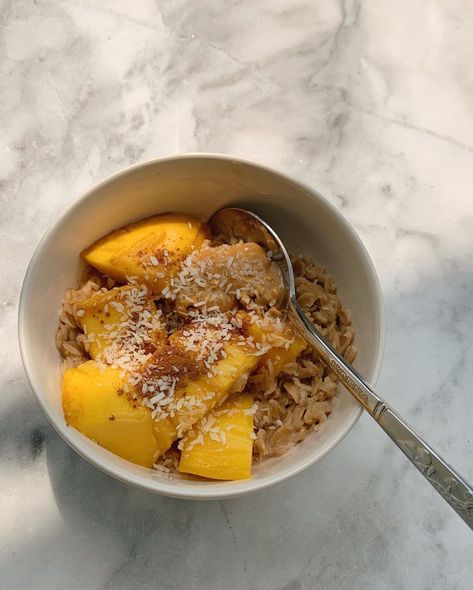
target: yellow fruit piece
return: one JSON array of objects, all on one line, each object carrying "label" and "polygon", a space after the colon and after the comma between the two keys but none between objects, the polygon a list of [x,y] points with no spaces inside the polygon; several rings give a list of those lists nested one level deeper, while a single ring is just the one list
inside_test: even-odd
[{"label": "yellow fruit piece", "polygon": [[135,337],[136,333],[143,342],[141,348],[143,352],[150,349],[149,343],[154,344],[149,352],[154,352],[155,346],[162,345],[166,337],[165,332],[161,325],[153,299],[152,294],[145,286],[136,286],[131,285],[115,288],[105,292],[99,291],[87,299],[78,303],[76,315],[79,323],[88,339],[88,351],[91,357],[102,362],[111,363],[117,359],[118,355],[127,353],[126,347],[137,349]]},{"label": "yellow fruit piece", "polygon": [[65,372],[63,380],[63,409],[67,424],[75,428],[83,434],[105,448],[130,462],[151,468],[158,454],[158,447],[154,432],[154,423],[150,411],[139,403],[130,401],[123,392],[123,382],[119,370],[108,367],[103,368],[94,361],[89,361],[77,367],[71,368]]},{"label": "yellow fruit piece", "polygon": [[272,377],[277,377],[285,365],[289,363],[295,362],[300,353],[307,347],[307,343],[292,327],[287,321],[281,320],[270,320],[259,323],[251,323],[248,328],[250,334],[254,337],[255,341],[260,343],[263,347],[272,346],[265,354],[260,357],[259,368],[260,372],[270,373]]},{"label": "yellow fruit piece", "polygon": [[173,442],[210,411],[224,402],[229,395],[242,389],[246,382],[248,376],[258,363],[258,357],[254,355],[254,351],[245,346],[241,346],[231,343],[226,343],[225,348],[226,357],[215,362],[212,368],[213,372],[211,376],[206,374],[195,379],[184,380],[183,386],[177,386],[172,411],[167,415],[161,418],[158,414],[155,420],[155,426],[160,455],[170,448]]},{"label": "yellow fruit piece", "polygon": [[228,480],[248,479],[251,475],[253,439],[253,417],[251,412],[253,401],[252,396],[243,394],[229,400],[216,411],[208,415],[196,425],[182,443],[179,471],[213,479]]},{"label": "yellow fruit piece", "polygon": [[178,274],[183,260],[194,248],[198,248],[210,235],[209,230],[205,223],[191,216],[172,213],[168,213],[149,218],[127,226],[106,236],[93,244],[81,253],[83,259],[101,272],[121,282],[125,282],[128,277],[134,277],[148,286],[159,295],[162,289],[169,286],[171,278]]},{"label": "yellow fruit piece", "polygon": [[274,347],[262,356],[261,361],[261,366],[265,366],[268,367],[268,363],[271,363],[273,374],[276,378],[281,372],[284,366],[290,363],[295,362],[300,353],[307,347],[307,343],[300,337],[296,336],[288,348],[282,347]]}]

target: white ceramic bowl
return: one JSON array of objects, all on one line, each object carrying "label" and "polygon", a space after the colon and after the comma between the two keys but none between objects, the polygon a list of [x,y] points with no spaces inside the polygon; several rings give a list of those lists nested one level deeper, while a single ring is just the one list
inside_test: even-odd
[{"label": "white ceramic bowl", "polygon": [[119,458],[66,425],[61,407],[60,358],[55,346],[58,312],[65,290],[76,285],[80,269],[79,252],[100,237],[128,223],[156,214],[169,211],[185,212],[208,218],[215,210],[228,205],[239,205],[257,212],[273,226],[292,252],[307,254],[327,268],[337,281],[342,299],[352,312],[357,333],[356,340],[359,351],[355,365],[370,383],[375,383],[380,368],[384,338],[384,325],[382,296],[374,267],[362,243],[344,217],[315,190],[266,167],[226,156],[198,154],[160,159],[128,168],[95,186],[72,205],[42,239],[30,263],[24,280],[19,309],[19,339],[24,366],[33,391],[56,430],[81,456],[114,477],[147,490],[175,497],[201,499],[221,498],[245,494],[291,477],[320,459],[338,444],[359,418],[361,410],[346,391],[341,393],[338,405],[323,428],[282,457],[268,460],[256,466],[251,480],[230,482],[196,481],[181,475],[172,479]]}]

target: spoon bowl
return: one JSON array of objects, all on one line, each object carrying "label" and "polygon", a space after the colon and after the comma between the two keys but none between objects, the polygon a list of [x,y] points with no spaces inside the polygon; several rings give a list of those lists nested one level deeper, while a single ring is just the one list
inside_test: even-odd
[{"label": "spoon bowl", "polygon": [[234,239],[249,242],[255,242],[266,250],[273,261],[277,263],[282,273],[286,287],[285,294],[282,304],[287,306],[287,298],[296,299],[294,272],[288,251],[279,237],[269,224],[256,214],[239,208],[227,207],[216,212],[208,221],[213,234],[225,236],[228,241]]}]

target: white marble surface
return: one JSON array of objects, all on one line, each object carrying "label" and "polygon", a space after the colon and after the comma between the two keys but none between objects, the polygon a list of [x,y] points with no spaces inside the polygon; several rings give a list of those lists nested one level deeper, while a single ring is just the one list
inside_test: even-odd
[{"label": "white marble surface", "polygon": [[25,268],[42,233],[80,192],[110,173],[143,159],[177,152],[219,151],[267,162],[320,188],[346,215],[360,233],[377,266],[386,300],[387,348],[379,389],[466,477],[472,480],[473,282],[473,128],[471,46],[473,6],[469,0],[352,0],[193,1],[189,0],[0,0],[0,316],[0,587],[6,590],[187,588],[192,589],[463,589],[471,589],[473,538],[469,529],[439,498],[366,415],[339,448],[302,475],[268,491],[232,501],[201,503],[171,500],[129,489],[85,463],[55,435],[27,386],[16,343],[17,302]]}]

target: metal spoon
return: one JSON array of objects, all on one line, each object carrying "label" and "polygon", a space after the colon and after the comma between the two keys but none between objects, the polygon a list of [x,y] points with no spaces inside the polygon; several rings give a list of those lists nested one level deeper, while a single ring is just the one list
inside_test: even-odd
[{"label": "metal spoon", "polygon": [[232,238],[256,242],[272,253],[272,259],[278,263],[284,277],[286,289],[285,304],[291,317],[306,339],[315,349],[326,364],[335,371],[339,379],[350,393],[377,422],[414,465],[466,523],[473,529],[473,488],[418,436],[390,406],[378,395],[356,370],[337,353],[305,315],[296,298],[294,274],[291,261],[285,246],[273,229],[259,217],[252,212],[236,208],[225,208],[216,212],[208,222],[214,234],[222,234]]}]

